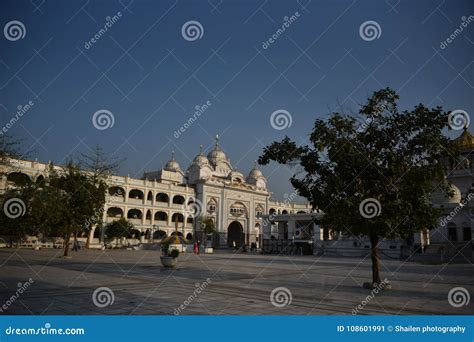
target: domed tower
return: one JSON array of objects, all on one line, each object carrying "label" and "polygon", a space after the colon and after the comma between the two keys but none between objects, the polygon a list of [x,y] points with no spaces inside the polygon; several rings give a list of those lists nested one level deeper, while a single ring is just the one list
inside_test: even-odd
[{"label": "domed tower", "polygon": [[164,183],[185,184],[185,174],[176,160],[174,156],[174,152],[173,150],[171,158],[165,165],[163,169],[156,171],[149,172],[145,172],[143,178],[150,180],[156,180]]},{"label": "domed tower", "polygon": [[217,176],[223,177],[227,177],[232,170],[232,166],[229,159],[219,145],[219,137],[220,136],[216,135],[214,148],[210,151],[207,157]]},{"label": "domed tower", "polygon": [[454,165],[454,169],[463,170],[469,170],[472,166],[473,159],[472,156],[472,152],[474,149],[474,136],[468,131],[465,126],[463,133],[459,137],[454,140],[458,145],[460,154],[457,161]]},{"label": "domed tower", "polygon": [[188,181],[190,184],[194,184],[203,179],[207,179],[211,177],[212,173],[212,169],[209,162],[208,158],[203,154],[203,147],[204,146],[200,145],[200,151],[198,155],[194,158],[192,163],[189,167],[187,173],[188,171]]},{"label": "domed tower", "polygon": [[246,180],[247,182],[248,183],[254,185],[258,188],[266,189],[266,185],[267,181],[260,170],[258,169],[257,165],[257,161],[255,161],[254,167],[250,172]]},{"label": "domed tower", "polygon": [[181,169],[179,164],[176,160],[174,156],[174,152],[173,150],[171,158],[166,164],[164,168],[164,170],[172,172],[178,172],[184,175],[184,173]]}]

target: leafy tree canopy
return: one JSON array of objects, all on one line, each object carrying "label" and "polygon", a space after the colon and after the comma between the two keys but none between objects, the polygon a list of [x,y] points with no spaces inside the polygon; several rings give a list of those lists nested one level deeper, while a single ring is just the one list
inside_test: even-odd
[{"label": "leafy tree canopy", "polygon": [[[451,192],[445,178],[445,163],[456,157],[458,152],[455,143],[442,133],[448,122],[448,114],[441,107],[429,108],[420,103],[411,110],[399,111],[397,104],[398,96],[390,87],[375,92],[360,109],[358,118],[337,112],[331,113],[327,119],[317,119],[309,138],[309,144],[300,146],[287,137],[266,147],[259,159],[259,164],[267,164],[271,161],[290,165],[299,164],[299,172],[294,174],[290,180],[295,189],[315,207],[325,212],[321,223],[331,228],[355,235],[370,235],[375,249],[379,237],[408,237],[421,229],[435,226],[440,214],[439,210],[432,206],[430,199],[433,192],[440,191],[449,196]],[[362,207],[366,199],[372,206]]]}]

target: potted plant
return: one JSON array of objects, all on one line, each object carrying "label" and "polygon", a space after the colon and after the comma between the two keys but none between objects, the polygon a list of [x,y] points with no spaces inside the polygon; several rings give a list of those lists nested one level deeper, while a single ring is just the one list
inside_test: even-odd
[{"label": "potted plant", "polygon": [[163,243],[161,249],[162,250],[162,254],[160,257],[161,262],[164,267],[168,267],[171,268],[175,267],[177,263],[177,259],[179,255],[179,250],[175,249],[170,250],[169,247],[169,243]]}]

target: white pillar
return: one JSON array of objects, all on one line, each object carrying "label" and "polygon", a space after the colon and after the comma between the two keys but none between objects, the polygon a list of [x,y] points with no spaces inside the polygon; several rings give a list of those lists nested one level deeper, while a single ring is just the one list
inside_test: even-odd
[{"label": "white pillar", "polygon": [[291,219],[288,222],[288,239],[293,240],[291,239],[295,239],[295,220]]}]

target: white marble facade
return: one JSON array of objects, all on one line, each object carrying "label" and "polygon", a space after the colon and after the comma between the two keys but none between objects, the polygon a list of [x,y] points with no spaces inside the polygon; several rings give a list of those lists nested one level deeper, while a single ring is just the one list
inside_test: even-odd
[{"label": "white marble facade", "polygon": [[[179,233],[191,240],[195,238],[200,239],[199,227],[190,208],[198,208],[202,215],[208,215],[214,219],[218,232],[214,237],[214,247],[231,246],[235,241],[249,245],[255,241],[259,246],[262,238],[268,239],[272,235],[279,238],[278,234],[270,232],[277,227],[264,226],[263,218],[289,216],[288,223],[298,219],[298,214],[320,214],[308,204],[299,204],[294,202],[293,193],[286,201],[271,201],[266,179],[256,165],[250,171],[247,176],[235,169],[219,144],[217,137],[215,144],[206,157],[201,149],[187,169],[183,170],[173,155],[162,169],[145,173],[141,179],[127,176],[110,176],[109,181],[109,192],[103,212],[103,219],[105,223],[124,217],[131,221],[138,230],[144,233],[147,238],[158,233],[170,235],[176,230],[176,220]],[[474,196],[473,163],[474,137],[466,130],[456,139],[461,146],[461,155],[455,164],[446,166],[449,182],[453,185],[454,197],[448,198],[438,195],[433,196],[433,205],[443,208],[444,213],[440,218],[438,227],[432,227],[415,234],[414,243],[426,246],[431,244],[462,243],[473,240]],[[36,161],[14,160],[8,170],[3,170],[0,189],[16,185],[8,179],[13,174],[19,174],[33,181],[46,177],[49,163],[41,163]],[[100,235],[98,231],[91,232],[97,241]],[[289,236],[294,231],[290,223]]]},{"label": "white marble facade", "polygon": [[[215,144],[206,157],[201,149],[185,172],[173,155],[162,169],[150,172],[145,172],[142,178],[135,178],[127,176],[110,176],[109,181],[109,191],[103,213],[103,219],[105,223],[124,217],[131,221],[137,229],[149,236],[164,232],[169,235],[175,231],[177,220],[178,232],[189,239],[200,238],[199,227],[193,213],[196,208],[201,211],[201,215],[208,215],[214,219],[219,234],[215,235],[213,243],[215,247],[231,246],[234,240],[249,245],[253,242],[259,243],[263,230],[262,219],[257,216],[273,212],[293,214],[300,213],[308,213],[312,212],[310,204],[298,204],[291,201],[271,201],[266,179],[256,165],[246,176],[234,168],[219,144],[217,136]],[[15,186],[7,178],[15,172],[23,174],[33,181],[46,176],[49,164],[35,161],[16,160],[3,176],[2,187]],[[92,233],[97,243],[99,236],[98,231]]]},{"label": "white marble facade", "polygon": [[474,226],[473,222],[474,214],[474,176],[473,178],[474,167],[473,163],[474,159],[474,137],[466,128],[456,140],[460,148],[460,155],[457,161],[449,165],[446,163],[446,170],[447,178],[452,187],[455,196],[449,198],[445,197],[440,193],[436,193],[432,199],[434,206],[443,209],[443,213],[438,223],[438,226],[430,230],[425,230],[415,237],[415,242],[425,245],[444,244],[451,246],[458,244],[464,244],[472,241]]}]

